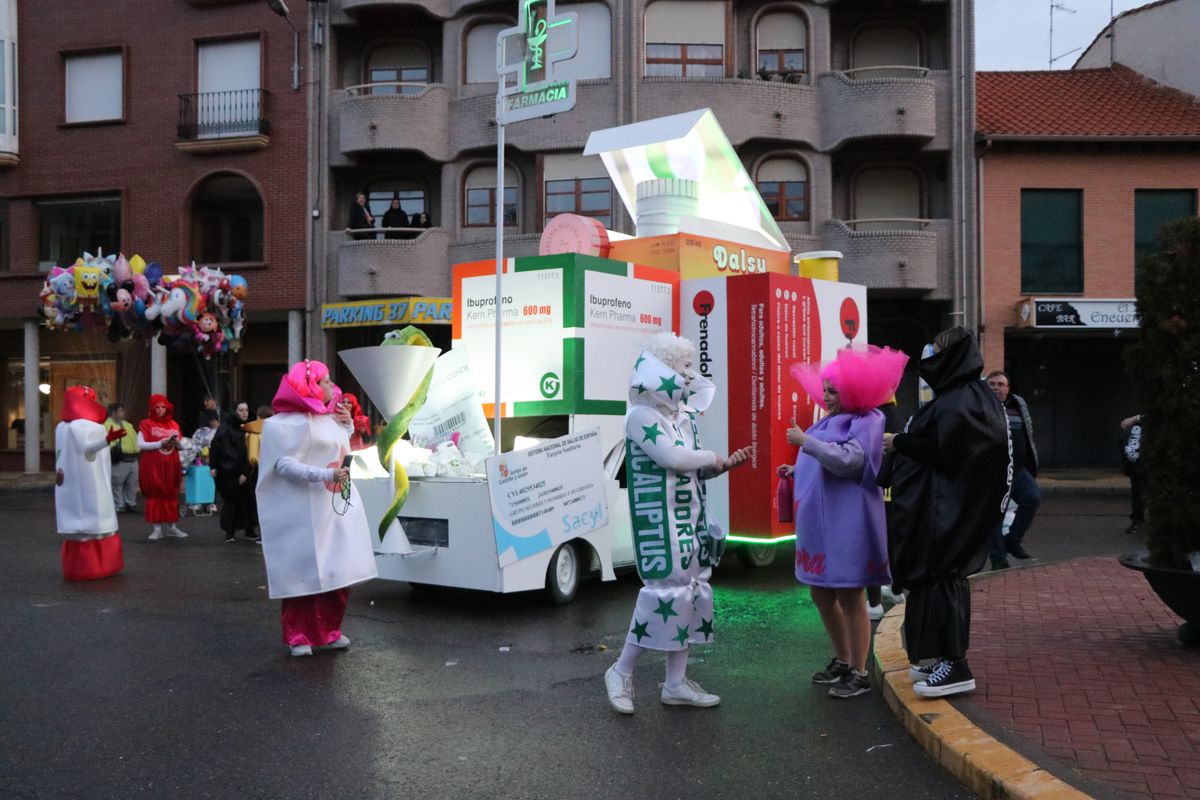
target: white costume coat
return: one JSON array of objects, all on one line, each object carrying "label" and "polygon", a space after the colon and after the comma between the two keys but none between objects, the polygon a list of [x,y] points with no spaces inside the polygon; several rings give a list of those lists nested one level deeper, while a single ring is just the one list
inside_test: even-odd
[{"label": "white costume coat", "polygon": [[708,378],[696,377],[686,389],[684,378],[645,351],[638,360],[631,379],[630,406],[624,425],[627,439],[627,480],[637,568],[644,585],[637,601],[627,641],[654,650],[675,651],[712,640],[714,617],[713,595],[709,580],[715,561],[712,550],[714,537],[723,538],[719,530],[710,530],[705,508],[704,473],[717,462],[714,452],[702,449],[693,416],[710,404],[716,389]]},{"label": "white costume coat", "polygon": [[55,496],[57,527],[58,533],[77,539],[96,538],[114,533],[118,527],[111,485],[111,456],[106,439],[107,432],[103,425],[86,419],[76,419],[69,422],[60,422],[55,429],[56,470],[62,473],[61,485],[56,485]]},{"label": "white costume coat", "polygon": [[329,479],[349,451],[349,432],[329,414],[318,415],[286,411],[266,419],[263,424],[257,497],[263,549],[267,567],[269,596],[276,599],[317,594],[349,586],[377,576],[369,528],[359,496],[351,483],[348,506]]}]

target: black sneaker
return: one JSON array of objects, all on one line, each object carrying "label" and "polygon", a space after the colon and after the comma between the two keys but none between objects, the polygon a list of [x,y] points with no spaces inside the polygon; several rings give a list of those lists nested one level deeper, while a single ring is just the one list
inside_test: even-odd
[{"label": "black sneaker", "polygon": [[931,677],[935,669],[940,662],[935,662],[927,665],[910,664],[908,675],[910,681],[915,682],[924,681]]},{"label": "black sneaker", "polygon": [[1031,558],[1031,555],[1025,550],[1020,542],[1016,542],[1006,541],[1005,545],[1007,552],[1016,558],[1022,560],[1027,560]]},{"label": "black sneaker", "polygon": [[828,694],[832,697],[840,699],[847,699],[861,695],[871,691],[869,676],[866,672],[858,673],[851,670],[844,675],[841,681],[835,684],[829,689]]},{"label": "black sneaker", "polygon": [[976,683],[965,659],[953,660],[944,660],[938,663],[931,676],[927,679],[914,684],[913,689],[918,696],[929,698],[942,697],[972,691],[976,688]]},{"label": "black sneaker", "polygon": [[1000,560],[993,559],[991,563],[991,571],[998,571],[1011,568],[1011,566],[1007,558]]},{"label": "black sneaker", "polygon": [[851,669],[848,664],[834,657],[829,664],[824,670],[817,672],[812,675],[812,682],[815,684],[835,684],[841,681],[845,675],[851,673]]}]

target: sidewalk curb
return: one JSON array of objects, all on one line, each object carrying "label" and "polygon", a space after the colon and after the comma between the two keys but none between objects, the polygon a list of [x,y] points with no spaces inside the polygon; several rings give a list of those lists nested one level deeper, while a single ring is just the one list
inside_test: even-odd
[{"label": "sidewalk curb", "polygon": [[989,735],[944,699],[923,699],[916,695],[907,675],[909,665],[907,655],[900,642],[906,604],[893,607],[878,625],[874,637],[873,677],[888,705],[907,730],[934,759],[972,791],[986,800],[1089,800],[1090,796],[1067,784]]}]

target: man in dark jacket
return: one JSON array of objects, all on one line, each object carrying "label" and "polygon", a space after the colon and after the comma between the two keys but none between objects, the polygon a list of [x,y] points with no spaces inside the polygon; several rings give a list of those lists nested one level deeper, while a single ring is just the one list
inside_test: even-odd
[{"label": "man in dark jacket", "polygon": [[1006,413],[1013,449],[1013,470],[1010,500],[1017,505],[1013,520],[1006,537],[999,526],[993,536],[991,558],[993,570],[1009,567],[1006,553],[1023,560],[1031,557],[1023,546],[1023,539],[1031,526],[1041,500],[1040,489],[1036,480],[1038,469],[1038,456],[1033,436],[1032,418],[1025,400],[1020,396],[1010,392],[1010,378],[1002,371],[992,371],[987,378],[987,385],[1003,406]]},{"label": "man in dark jacket", "polygon": [[209,455],[209,465],[219,493],[223,501],[219,522],[225,534],[225,542],[235,542],[237,529],[242,529],[249,540],[259,541],[254,529],[254,516],[252,503],[255,486],[250,480],[252,467],[248,459],[245,434],[240,426],[248,420],[249,412],[247,402],[239,402],[218,429],[210,446]]},{"label": "man in dark jacket", "polygon": [[[892,502],[897,542],[892,572],[894,589],[909,589],[904,630],[915,693],[922,696],[937,697],[973,690],[976,685],[964,658],[969,645],[970,593],[967,576],[980,569],[987,558],[991,536],[1001,519],[1010,483],[1011,458],[1007,424],[999,402],[980,379],[982,360],[975,338],[963,328],[953,328],[935,337],[935,353],[919,363],[920,376],[934,389],[934,400],[919,410],[902,433],[885,438],[885,447],[897,454],[893,471]],[[938,659],[933,665],[917,666],[928,659]]]}]

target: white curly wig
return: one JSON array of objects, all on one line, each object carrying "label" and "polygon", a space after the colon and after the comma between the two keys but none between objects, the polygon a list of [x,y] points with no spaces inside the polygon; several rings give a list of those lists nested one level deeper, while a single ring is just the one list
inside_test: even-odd
[{"label": "white curly wig", "polygon": [[670,332],[664,332],[655,335],[647,342],[644,349],[676,372],[685,377],[689,377],[693,370],[688,364],[694,365],[697,353],[695,345],[689,340],[678,336]]}]

